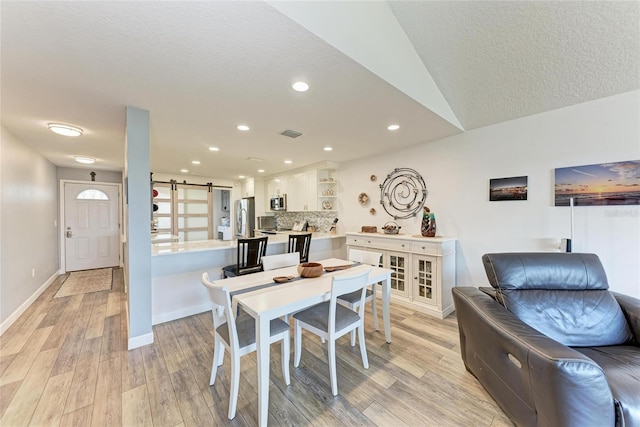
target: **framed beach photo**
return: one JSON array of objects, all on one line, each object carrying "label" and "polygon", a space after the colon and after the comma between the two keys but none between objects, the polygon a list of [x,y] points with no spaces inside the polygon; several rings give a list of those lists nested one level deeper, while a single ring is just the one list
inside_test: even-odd
[{"label": "framed beach photo", "polygon": [[640,205],[640,160],[625,161],[560,168],[555,169],[555,206],[569,206],[572,198],[575,206],[626,205]]},{"label": "framed beach photo", "polygon": [[490,179],[490,194],[489,201],[504,201],[527,200],[528,184],[528,176],[520,176],[516,177]]}]

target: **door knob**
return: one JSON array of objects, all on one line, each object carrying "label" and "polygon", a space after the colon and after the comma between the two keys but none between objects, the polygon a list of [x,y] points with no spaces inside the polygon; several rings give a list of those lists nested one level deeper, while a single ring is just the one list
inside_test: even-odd
[{"label": "door knob", "polygon": [[68,230],[67,232],[66,230],[66,236],[67,238],[71,238],[72,236],[72,231]]}]

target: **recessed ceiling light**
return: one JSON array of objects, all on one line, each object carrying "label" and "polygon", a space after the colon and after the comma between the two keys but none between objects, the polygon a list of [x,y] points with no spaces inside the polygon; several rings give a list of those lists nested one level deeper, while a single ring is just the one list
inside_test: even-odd
[{"label": "recessed ceiling light", "polygon": [[240,124],[241,125],[237,125],[237,129],[241,131],[246,131],[250,130],[250,127],[246,125]]},{"label": "recessed ceiling light", "polygon": [[184,173],[188,173],[188,170],[186,169],[181,169],[180,172]]},{"label": "recessed ceiling light", "polygon": [[95,158],[86,157],[82,156],[74,156],[75,161],[79,163],[86,164],[92,164],[96,162]]},{"label": "recessed ceiling light", "polygon": [[49,123],[48,128],[53,132],[62,135],[67,136],[74,137],[82,135],[83,131],[81,128],[76,127],[68,125],[55,123]]},{"label": "recessed ceiling light", "polygon": [[264,160],[262,158],[252,157],[248,157],[247,160],[259,162],[263,162]]},{"label": "recessed ceiling light", "polygon": [[400,128],[400,126],[396,124],[392,124],[387,127],[388,130],[393,131],[394,131]]},{"label": "recessed ceiling light", "polygon": [[239,175],[238,178],[243,179],[246,177],[243,175]]},{"label": "recessed ceiling light", "polygon": [[309,85],[305,82],[299,81],[293,84],[292,87],[295,91],[302,92],[304,92],[308,90],[309,89]]},{"label": "recessed ceiling light", "polygon": [[209,147],[209,150],[212,151],[216,152],[220,150],[219,149],[218,147]]},{"label": "recessed ceiling light", "polygon": [[265,171],[264,169],[258,169],[257,172],[262,173],[266,172]]},{"label": "recessed ceiling light", "polygon": [[292,161],[290,160],[284,160],[284,163],[287,164],[292,164]]},{"label": "recessed ceiling light", "polygon": [[196,160],[195,160],[191,162],[193,163],[192,164],[196,165],[200,165],[201,163],[200,161]]},{"label": "recessed ceiling light", "polygon": [[325,146],[327,147],[324,147],[324,151],[332,151],[333,149],[333,148],[329,146]]}]

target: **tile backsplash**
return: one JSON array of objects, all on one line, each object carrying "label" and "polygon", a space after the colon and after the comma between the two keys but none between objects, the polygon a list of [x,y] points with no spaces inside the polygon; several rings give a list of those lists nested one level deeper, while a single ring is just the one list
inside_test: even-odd
[{"label": "tile backsplash", "polygon": [[294,221],[307,221],[309,225],[316,226],[316,230],[319,232],[328,232],[333,221],[337,216],[337,212],[308,211],[310,212],[275,212],[274,215],[276,219],[276,226],[279,228],[292,228]]}]

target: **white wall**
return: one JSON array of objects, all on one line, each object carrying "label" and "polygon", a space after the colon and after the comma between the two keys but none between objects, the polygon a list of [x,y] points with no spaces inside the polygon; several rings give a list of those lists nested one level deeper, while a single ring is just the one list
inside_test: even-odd
[{"label": "white wall", "polygon": [[[488,282],[481,261],[482,254],[490,252],[535,251],[553,251],[559,239],[570,235],[570,213],[568,207],[554,207],[554,168],[640,159],[640,91],[636,91],[482,128],[441,140],[394,152],[393,147],[383,155],[341,164],[339,172],[340,223],[339,231],[359,231],[362,225],[382,225],[391,219],[380,205],[380,190],[378,186],[395,167],[406,167],[416,169],[424,178],[429,192],[426,203],[436,215],[437,235],[457,236],[457,286],[486,286]],[[575,208],[574,252],[592,252],[598,254],[606,270],[612,290],[640,297],[640,206],[596,206]],[[488,202],[488,179],[528,175],[528,201]],[[397,221],[405,234],[420,234],[420,217]],[[359,206],[357,199],[359,192],[366,192],[371,198],[368,207]],[[372,206],[378,213],[372,217],[368,212]],[[369,179],[373,173],[379,178],[375,183]]]},{"label": "white wall", "polygon": [[[4,127],[2,126],[0,144],[0,206],[2,213],[0,220],[1,225],[0,256],[0,321],[3,331],[14,320],[18,311],[25,308],[37,292],[55,276],[59,270],[58,259],[58,241],[57,226],[53,224],[57,219],[58,211],[56,167],[42,156],[20,141]],[[35,277],[32,277],[32,269],[35,269]]]},{"label": "white wall", "polygon": [[122,183],[122,172],[110,171],[96,170],[89,168],[68,168],[58,167],[57,171],[58,179],[87,181],[91,181],[91,176],[90,174],[93,170],[96,174],[95,177],[95,181],[100,182]]}]

